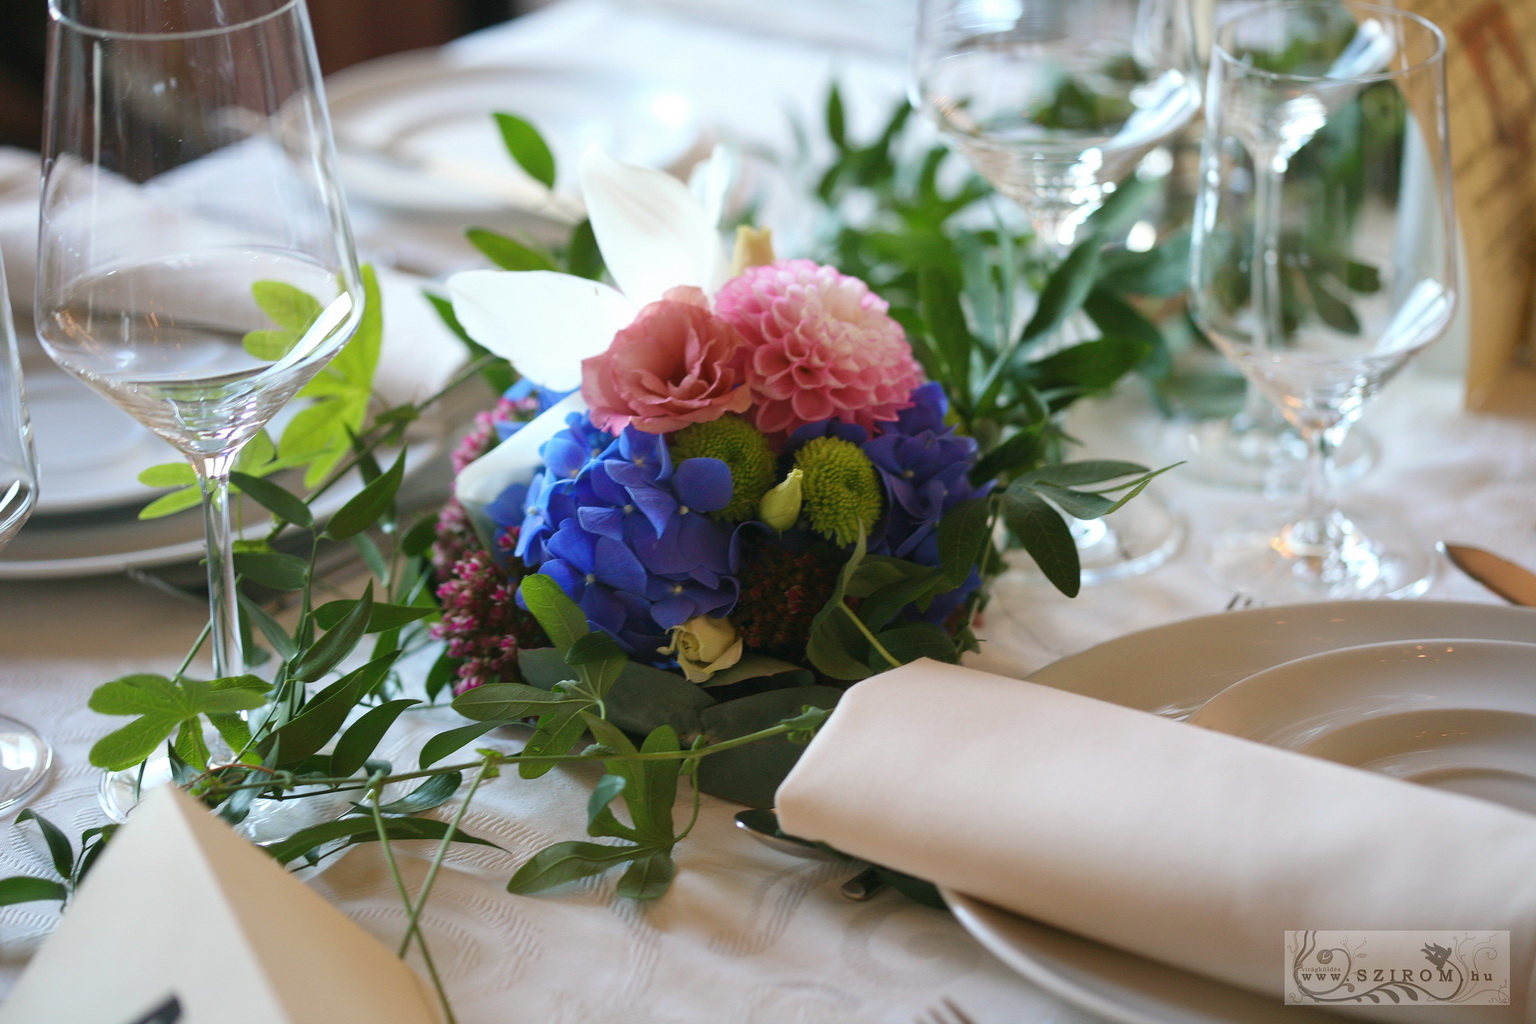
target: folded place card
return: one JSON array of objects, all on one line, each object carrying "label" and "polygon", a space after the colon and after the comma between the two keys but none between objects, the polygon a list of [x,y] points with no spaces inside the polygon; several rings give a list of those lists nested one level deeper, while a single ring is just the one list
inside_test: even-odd
[{"label": "folded place card", "polygon": [[1464,1024],[1536,1022],[1531,978],[1536,967],[1536,818],[1501,806],[1293,753],[1057,689],[932,661],[920,661],[866,680],[849,690],[776,794],[779,820],[785,831],[897,869],[1007,909],[1143,956],[1284,999],[1288,933],[1417,931],[1507,933],[1505,1004],[1426,1008],[1423,1000],[1340,1010],[1377,1019]]},{"label": "folded place card", "polygon": [[378,941],[177,788],[166,786],[149,793],[114,839],[0,1009],[0,1024],[343,1024],[439,1024],[436,1002],[411,969]]}]

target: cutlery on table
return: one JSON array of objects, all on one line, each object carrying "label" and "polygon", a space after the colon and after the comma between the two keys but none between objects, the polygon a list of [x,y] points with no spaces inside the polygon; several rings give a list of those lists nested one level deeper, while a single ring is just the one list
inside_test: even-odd
[{"label": "cutlery on table", "polygon": [[1452,563],[1474,580],[1512,604],[1524,606],[1536,606],[1536,574],[1520,565],[1484,549],[1441,541],[1436,546]]},{"label": "cutlery on table", "polygon": [[[759,841],[782,852],[811,859],[845,861],[849,859],[823,845],[788,835],[779,827],[775,812],[767,807],[739,811],[734,817],[736,825]],[[847,899],[858,902],[870,899],[885,887],[877,868],[871,866],[863,869],[840,886],[840,892]]]}]

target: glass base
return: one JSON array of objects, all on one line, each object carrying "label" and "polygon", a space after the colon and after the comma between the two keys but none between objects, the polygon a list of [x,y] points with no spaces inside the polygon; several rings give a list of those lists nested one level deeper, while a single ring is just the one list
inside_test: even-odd
[{"label": "glass base", "polygon": [[1409,598],[1425,593],[1432,582],[1439,565],[1432,549],[1421,542],[1404,523],[1378,514],[1338,515],[1331,521],[1336,544],[1310,543],[1295,526],[1295,518],[1262,512],[1221,530],[1202,543],[1200,552],[1209,572],[1246,601],[1276,604],[1346,599]]},{"label": "glass base", "polygon": [[[284,839],[303,828],[340,817],[351,807],[347,793],[322,793],[324,787],[311,787],[319,794],[296,799],[257,799],[245,819],[233,828],[253,843],[263,845]],[[139,768],[103,773],[98,790],[98,800],[104,812],[113,820],[120,823],[126,821],[142,795],[173,780],[169,758],[158,754],[145,763],[141,777]],[[305,792],[301,786],[296,792]]]},{"label": "glass base", "polygon": [[[1164,428],[1161,446],[1169,459],[1186,461],[1174,472],[1185,473],[1211,484],[1276,493],[1297,493],[1305,487],[1307,448],[1299,433],[1283,421],[1254,420],[1242,413],[1230,418],[1173,421]],[[1381,447],[1374,436],[1357,425],[1348,432],[1334,457],[1332,478],[1340,484],[1362,477],[1377,461]]]},{"label": "glass base", "polygon": [[15,719],[0,714],[0,812],[12,809],[32,796],[47,778],[52,762],[52,749],[35,730]]}]

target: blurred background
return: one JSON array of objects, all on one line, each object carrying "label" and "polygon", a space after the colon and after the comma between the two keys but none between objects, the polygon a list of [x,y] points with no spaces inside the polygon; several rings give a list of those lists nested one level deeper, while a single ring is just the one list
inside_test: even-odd
[{"label": "blurred background", "polygon": [[[327,73],[385,54],[441,44],[466,33],[508,19],[542,4],[537,0],[307,0],[323,70]],[[0,5],[0,144],[35,149],[40,147],[42,87],[45,52],[46,0],[4,0]]]}]

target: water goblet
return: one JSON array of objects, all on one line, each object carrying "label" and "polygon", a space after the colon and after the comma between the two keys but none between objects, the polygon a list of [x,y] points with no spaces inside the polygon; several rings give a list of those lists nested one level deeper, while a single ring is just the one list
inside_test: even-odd
[{"label": "water goblet", "polygon": [[1434,554],[1394,518],[1341,511],[1329,487],[1334,455],[1365,403],[1447,327],[1456,304],[1454,237],[1446,127],[1443,37],[1433,23],[1391,7],[1333,0],[1267,0],[1223,19],[1216,28],[1207,96],[1207,128],[1194,230],[1191,302],[1196,320],[1222,351],[1301,433],[1309,448],[1308,484],[1302,506],[1219,529],[1205,545],[1205,559],[1222,582],[1259,600],[1275,602],[1363,597],[1403,597],[1424,592],[1435,570]]},{"label": "water goblet", "polygon": [[[20,362],[3,265],[0,260],[0,549],[21,529],[33,509],[37,494],[37,471],[29,421],[23,393]],[[0,811],[8,810],[29,797],[46,778],[52,759],[52,748],[35,730],[10,716],[0,715]]]},{"label": "water goblet", "polygon": [[[1039,238],[1057,261],[1069,251],[1078,227],[1153,148],[1169,140],[1190,122],[1200,106],[1200,74],[1191,13],[1186,0],[922,0],[911,77],[912,101],[984,178],[1021,208]],[[1112,516],[1116,522],[1074,521],[1083,581],[1089,583],[1148,570],[1164,561],[1182,539],[1183,521],[1148,492]],[[1083,325],[1070,323],[1057,344],[1086,339],[1068,337]]]},{"label": "water goblet", "polygon": [[302,0],[51,0],[36,319],[41,342],[54,361],[140,421],[186,456],[199,477],[204,497],[213,666],[219,677],[244,673],[232,554],[228,475],[239,451],[348,341],[362,319],[363,289],[343,199],[336,179],[333,145],[306,11]]}]

